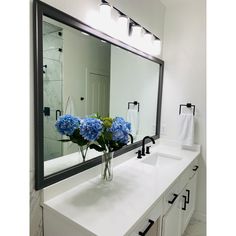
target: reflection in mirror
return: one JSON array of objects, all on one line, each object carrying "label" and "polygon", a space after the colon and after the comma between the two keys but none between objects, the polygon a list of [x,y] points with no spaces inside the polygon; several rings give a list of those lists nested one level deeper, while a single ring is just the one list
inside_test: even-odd
[{"label": "reflection in mirror", "polygon": [[[66,138],[58,133],[55,127],[55,123],[58,117],[64,114],[69,114],[83,118],[89,115],[96,113],[102,116],[122,117],[131,123],[132,134],[134,138],[134,142],[141,140],[144,136],[148,135],[152,136],[156,134],[157,99],[158,95],[159,64],[153,62],[92,36],[47,17],[43,16],[43,82],[44,108],[43,112],[44,118],[44,176],[46,176],[78,164],[84,161],[77,145],[71,142],[64,143],[58,140]],[[102,154],[94,150],[89,150],[86,156],[85,162]]]}]

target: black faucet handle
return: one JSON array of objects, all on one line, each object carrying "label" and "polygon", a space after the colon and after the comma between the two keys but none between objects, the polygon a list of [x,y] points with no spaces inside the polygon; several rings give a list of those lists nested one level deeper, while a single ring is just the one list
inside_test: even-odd
[{"label": "black faucet handle", "polygon": [[138,154],[137,158],[140,159],[142,158],[141,151],[142,150],[139,150],[135,153]]},{"label": "black faucet handle", "polygon": [[150,154],[150,147],[152,146],[146,146],[146,154]]}]

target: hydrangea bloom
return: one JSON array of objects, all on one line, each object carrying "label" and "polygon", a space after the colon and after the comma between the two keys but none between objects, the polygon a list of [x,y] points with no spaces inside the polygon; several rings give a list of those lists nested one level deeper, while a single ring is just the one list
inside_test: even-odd
[{"label": "hydrangea bloom", "polygon": [[57,121],[55,125],[59,133],[63,134],[61,135],[65,135],[69,136],[72,135],[75,130],[79,127],[80,119],[74,116],[67,114],[66,115],[60,116]]},{"label": "hydrangea bloom", "polygon": [[130,133],[131,129],[131,125],[130,123],[125,121],[122,117],[116,117],[113,121],[112,125],[110,129],[110,130],[112,133],[112,140],[115,141],[125,144],[129,143],[128,142],[128,134]]},{"label": "hydrangea bloom", "polygon": [[84,139],[88,140],[89,141],[93,141],[97,140],[97,139],[101,134],[103,126],[101,125],[103,124],[102,121],[96,118],[92,118],[88,117],[90,118],[84,118],[83,121],[82,119],[79,127],[80,129],[80,133]]}]

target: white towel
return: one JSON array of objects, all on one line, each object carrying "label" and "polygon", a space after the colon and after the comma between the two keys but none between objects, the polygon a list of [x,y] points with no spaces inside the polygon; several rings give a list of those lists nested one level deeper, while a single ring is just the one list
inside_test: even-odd
[{"label": "white towel", "polygon": [[179,138],[182,145],[192,146],[194,143],[194,118],[193,114],[187,113],[183,113],[179,115]]},{"label": "white towel", "polygon": [[68,96],[65,108],[65,114],[75,115],[74,112],[75,114],[74,104],[73,100],[71,96]]},{"label": "white towel", "polygon": [[128,109],[127,114],[127,121],[131,123],[131,133],[134,139],[135,139],[138,133],[139,127],[139,112],[137,110],[133,109]]}]

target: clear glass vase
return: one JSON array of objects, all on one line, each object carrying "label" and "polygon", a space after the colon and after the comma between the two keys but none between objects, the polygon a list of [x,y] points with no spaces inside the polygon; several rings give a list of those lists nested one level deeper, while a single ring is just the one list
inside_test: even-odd
[{"label": "clear glass vase", "polygon": [[102,156],[102,169],[101,176],[102,180],[106,182],[107,181],[112,181],[113,177],[112,158],[113,159],[114,152],[104,152]]},{"label": "clear glass vase", "polygon": [[83,161],[84,162],[85,162],[86,156],[88,150],[88,146],[79,146],[79,152],[82,157]]}]

